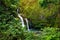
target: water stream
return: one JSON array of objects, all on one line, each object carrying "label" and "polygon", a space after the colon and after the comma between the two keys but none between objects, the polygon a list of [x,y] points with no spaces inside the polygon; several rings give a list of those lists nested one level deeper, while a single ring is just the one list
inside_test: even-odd
[{"label": "water stream", "polygon": [[20,15],[22,14],[19,14],[19,9],[17,9],[18,17],[20,18],[22,25],[22,27],[25,27],[24,20],[25,19],[27,28],[28,31],[30,31],[28,21],[28,19],[26,18],[23,19],[24,18]]},{"label": "water stream", "polygon": [[22,25],[23,28],[25,26],[23,18],[19,13],[18,16],[20,18]]},{"label": "water stream", "polygon": [[25,19],[27,26],[27,30],[30,31],[29,27],[28,20],[26,17]]},{"label": "water stream", "polygon": [[25,26],[23,18],[21,15],[20,13],[19,15],[19,9],[17,9],[18,17],[20,18],[22,25],[23,28]]}]

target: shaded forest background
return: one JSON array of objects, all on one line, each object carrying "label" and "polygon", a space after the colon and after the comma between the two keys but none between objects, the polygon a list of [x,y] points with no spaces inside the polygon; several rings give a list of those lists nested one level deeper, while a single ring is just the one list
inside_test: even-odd
[{"label": "shaded forest background", "polygon": [[[0,0],[0,40],[59,40],[60,38],[60,0]],[[35,29],[37,29],[42,30],[40,34],[38,35],[33,32],[24,32],[24,30],[27,31],[23,28],[22,27],[20,21],[20,20],[17,15],[18,15],[17,12],[17,8],[21,9],[20,10],[19,13],[25,18],[30,19],[28,20],[32,21],[32,25],[33,23],[32,27]]]}]

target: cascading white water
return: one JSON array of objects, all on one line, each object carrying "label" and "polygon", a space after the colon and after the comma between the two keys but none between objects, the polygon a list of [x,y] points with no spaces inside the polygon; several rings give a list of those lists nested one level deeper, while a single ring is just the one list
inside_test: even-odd
[{"label": "cascading white water", "polygon": [[[23,18],[21,15],[20,13],[19,15],[19,9],[17,9],[18,16],[20,19],[22,23],[22,27],[24,27],[25,26]],[[30,31],[29,27],[28,20],[26,17],[25,19],[27,26],[27,30]]]},{"label": "cascading white water", "polygon": [[18,17],[20,18],[22,25],[23,28],[25,26],[23,18],[21,15],[20,13],[19,15],[19,9],[17,9]]},{"label": "cascading white water", "polygon": [[26,17],[25,19],[27,26],[27,30],[30,31],[29,27],[28,20]]},{"label": "cascading white water", "polygon": [[23,18],[19,13],[18,16],[21,20],[22,24],[22,28],[23,27],[25,26]]}]

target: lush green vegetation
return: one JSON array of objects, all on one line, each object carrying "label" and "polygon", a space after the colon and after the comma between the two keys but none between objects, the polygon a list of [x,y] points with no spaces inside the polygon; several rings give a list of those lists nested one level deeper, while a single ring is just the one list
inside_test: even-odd
[{"label": "lush green vegetation", "polygon": [[[0,0],[0,40],[59,40],[60,38],[60,10],[59,12],[60,8],[60,0]],[[19,11],[21,15],[25,18],[26,16],[26,18],[31,20],[33,25],[34,30],[35,29],[39,29],[41,32],[40,33],[38,32],[36,33],[33,31],[28,32],[26,29],[27,28],[22,28],[22,26],[19,18],[17,12],[17,8],[20,8],[20,11]]]}]

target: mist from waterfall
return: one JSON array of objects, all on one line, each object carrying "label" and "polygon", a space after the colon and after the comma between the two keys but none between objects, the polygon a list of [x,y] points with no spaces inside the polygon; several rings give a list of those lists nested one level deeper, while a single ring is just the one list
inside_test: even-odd
[{"label": "mist from waterfall", "polygon": [[29,27],[28,20],[26,17],[25,19],[27,26],[27,30],[30,31]]}]

